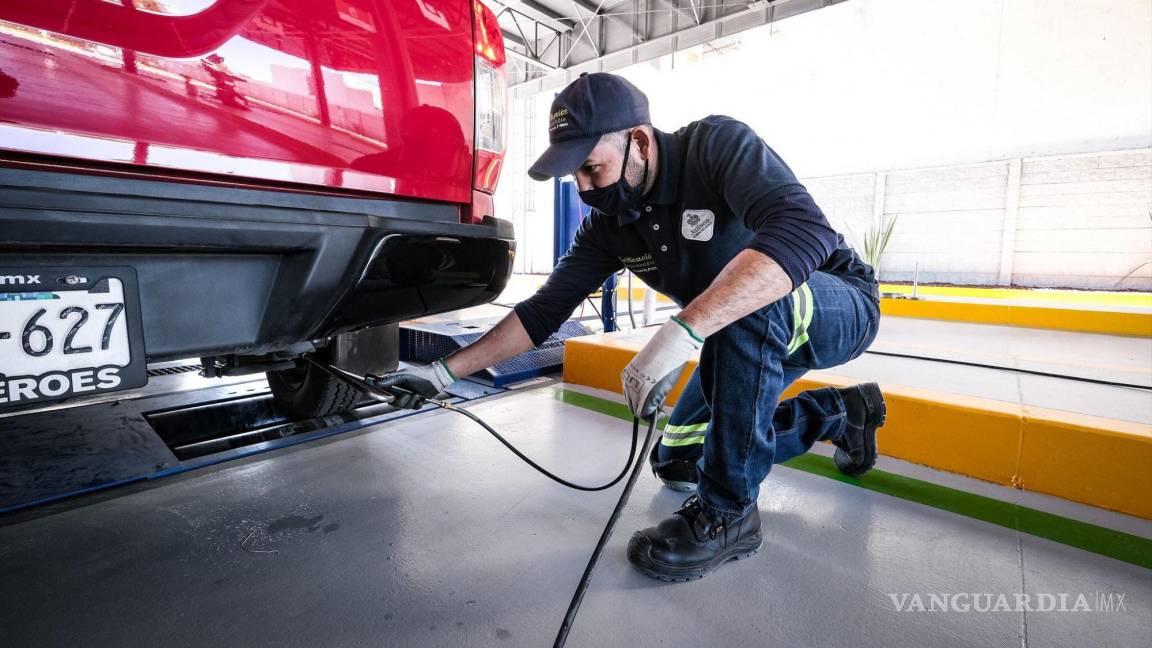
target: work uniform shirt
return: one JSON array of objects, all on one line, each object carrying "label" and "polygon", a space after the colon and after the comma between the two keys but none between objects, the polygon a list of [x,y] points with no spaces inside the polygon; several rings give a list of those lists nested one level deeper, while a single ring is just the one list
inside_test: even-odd
[{"label": "work uniform shirt", "polygon": [[786,164],[745,124],[725,116],[710,116],[671,134],[655,131],[659,159],[657,180],[638,211],[610,215],[596,210],[583,220],[569,250],[536,294],[514,308],[533,342],[538,345],[559,328],[578,305],[613,273],[626,267],[647,284],[683,307],[707,289],[723,268],[743,249],[755,249],[775,260],[798,288],[815,269],[839,275],[878,301],[878,289],[872,268],[861,260],[837,233]]}]

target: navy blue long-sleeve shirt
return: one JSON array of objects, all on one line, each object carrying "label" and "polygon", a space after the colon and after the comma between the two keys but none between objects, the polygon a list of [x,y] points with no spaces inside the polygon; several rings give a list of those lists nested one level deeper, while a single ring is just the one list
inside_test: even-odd
[{"label": "navy blue long-sleeve shirt", "polygon": [[817,269],[839,275],[878,300],[878,289],[872,268],[860,259],[837,233],[782,159],[747,125],[725,116],[710,116],[670,134],[656,131],[659,158],[658,177],[639,212],[608,214],[594,210],[581,224],[571,247],[536,294],[514,308],[534,344],[540,344],[568,318],[578,304],[615,272],[626,267],[653,288],[684,306],[704,291],[727,264],[743,249],[754,249],[774,259],[796,287]]}]

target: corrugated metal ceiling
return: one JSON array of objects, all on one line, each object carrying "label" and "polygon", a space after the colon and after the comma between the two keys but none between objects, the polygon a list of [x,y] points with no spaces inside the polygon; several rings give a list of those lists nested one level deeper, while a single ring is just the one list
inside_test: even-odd
[{"label": "corrugated metal ceiling", "polygon": [[483,0],[498,16],[510,54],[509,81],[515,96],[525,96],[563,85],[582,72],[614,70],[761,25],[840,2],[845,0],[759,0],[752,2],[741,0]]}]

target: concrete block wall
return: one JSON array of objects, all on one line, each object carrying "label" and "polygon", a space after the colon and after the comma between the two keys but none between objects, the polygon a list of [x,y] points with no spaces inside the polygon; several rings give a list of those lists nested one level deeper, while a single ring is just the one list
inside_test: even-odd
[{"label": "concrete block wall", "polygon": [[834,224],[862,253],[864,236],[870,228],[897,218],[893,236],[881,262],[881,277],[888,281],[910,281],[915,274],[923,283],[1152,290],[1152,149],[1133,150],[1005,160],[984,163],[801,179]]},{"label": "concrete block wall", "polygon": [[[1026,285],[1059,285],[1074,282],[1083,287],[1152,289],[1152,151],[1146,149],[1097,155],[1072,156],[1024,160],[1023,164],[1017,220],[1013,274],[1017,281]],[[1120,279],[1138,267],[1137,271],[1125,280]]]},{"label": "concrete block wall", "polygon": [[849,175],[801,179],[835,228],[863,253],[862,240],[874,221],[874,214],[877,178],[883,179],[883,174],[863,173]]}]

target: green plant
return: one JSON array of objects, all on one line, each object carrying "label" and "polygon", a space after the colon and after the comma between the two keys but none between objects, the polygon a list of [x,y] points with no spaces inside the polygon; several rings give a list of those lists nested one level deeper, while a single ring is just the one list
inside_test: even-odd
[{"label": "green plant", "polygon": [[864,258],[879,274],[879,267],[885,250],[891,238],[898,216],[886,222],[882,221],[870,227],[864,238]]}]

